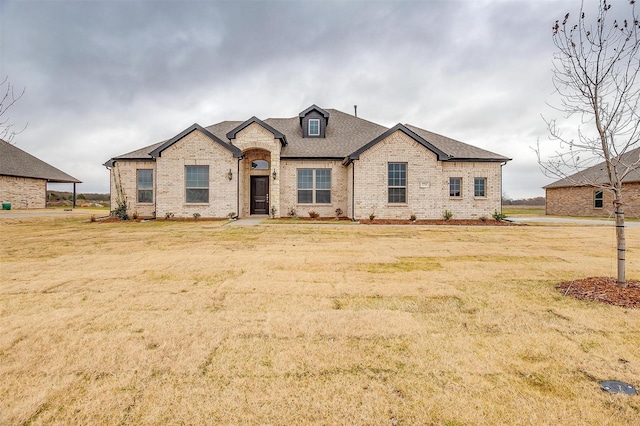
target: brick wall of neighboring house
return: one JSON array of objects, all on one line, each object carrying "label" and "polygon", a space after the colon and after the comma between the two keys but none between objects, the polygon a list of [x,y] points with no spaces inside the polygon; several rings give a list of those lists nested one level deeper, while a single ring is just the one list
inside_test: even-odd
[{"label": "brick wall of neighboring house", "polygon": [[[442,179],[442,214],[446,210],[452,213],[454,219],[478,219],[482,217],[490,219],[495,211],[501,212],[501,194],[502,190],[501,171],[501,165],[497,162],[443,162],[442,167],[443,174]],[[451,177],[461,177],[461,197],[450,197],[449,184]],[[485,197],[475,197],[474,184],[475,178],[485,178]]]},{"label": "brick wall of neighboring house", "polygon": [[[281,160],[281,192],[280,196],[281,216],[286,217],[291,209],[294,209],[296,213],[299,217],[309,217],[309,211],[315,211],[322,217],[336,217],[336,209],[340,208],[343,212],[342,216],[349,216],[349,211],[347,208],[347,168],[342,165],[341,161],[321,160]],[[299,169],[331,169],[331,203],[327,204],[298,203],[297,173]]]},{"label": "brick wall of neighboring house", "polygon": [[[281,177],[279,177],[281,167],[280,162],[281,142],[269,131],[257,123],[253,123],[248,126],[236,134],[235,139],[231,140],[232,144],[242,150],[246,157],[240,161],[240,192],[239,196],[240,202],[240,216],[245,217],[250,215],[250,187],[251,181],[250,176],[265,175],[271,175],[274,169],[278,178],[269,180],[269,193],[270,207],[275,209],[276,216],[280,216],[283,212],[279,204],[280,196]],[[257,159],[264,159],[270,164],[270,170],[251,170],[251,162]],[[235,212],[237,207],[230,211]]]},{"label": "brick wall of neighboring house", "polygon": [[[194,213],[199,213],[201,217],[224,218],[231,212],[235,212],[236,206],[237,173],[233,173],[232,180],[228,179],[228,169],[237,170],[237,159],[233,158],[233,153],[197,130],[192,132],[162,152],[156,163],[156,213],[158,218],[164,218],[168,213],[172,213],[176,217],[193,217]],[[185,182],[186,166],[205,165],[209,166],[209,203],[186,203],[186,193]]]},{"label": "brick wall of neighboring house", "polygon": [[111,178],[111,193],[110,210],[113,211],[117,208],[118,196],[118,180],[121,184],[127,206],[127,212],[131,217],[134,213],[141,217],[153,217],[156,210],[156,203],[138,203],[137,190],[137,169],[153,169],[153,184],[154,188],[153,195],[153,199],[156,200],[156,174],[155,169],[156,163],[152,161],[117,161],[111,169],[110,180]]},{"label": "brick wall of neighboring house", "polygon": [[[546,215],[613,217],[613,194],[609,191],[603,191],[603,208],[594,208],[594,192],[599,189],[586,186],[580,187],[546,188]],[[640,183],[623,184],[623,195],[625,203],[624,209],[626,217],[640,217]]]},{"label": "brick wall of neighboring house", "polygon": [[46,208],[46,181],[43,179],[39,179],[5,176],[0,176],[0,203],[11,203],[11,209]]}]

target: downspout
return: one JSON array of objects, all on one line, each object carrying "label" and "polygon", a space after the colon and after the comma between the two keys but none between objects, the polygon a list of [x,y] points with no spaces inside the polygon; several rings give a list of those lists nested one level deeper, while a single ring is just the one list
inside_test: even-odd
[{"label": "downspout", "polygon": [[73,203],[72,208],[76,208],[76,182],[74,182],[73,185]]},{"label": "downspout", "polygon": [[356,162],[352,161],[352,210],[352,221],[356,221],[355,214],[355,163]]},{"label": "downspout", "polygon": [[236,218],[240,217],[240,201],[239,197],[240,183],[240,162],[242,158],[243,157],[239,157],[237,161],[237,172],[236,176],[237,184],[236,194],[237,204]]},{"label": "downspout", "polygon": [[502,192],[503,186],[503,169],[502,171],[503,166],[507,164],[507,162],[506,161],[501,163],[501,177],[500,196],[500,208],[501,206],[500,214],[504,213],[503,212],[503,194],[502,196],[503,190]]}]

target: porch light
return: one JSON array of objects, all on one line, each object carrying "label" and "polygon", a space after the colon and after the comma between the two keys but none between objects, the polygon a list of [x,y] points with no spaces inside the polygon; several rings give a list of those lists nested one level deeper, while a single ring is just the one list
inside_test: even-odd
[{"label": "porch light", "polygon": [[230,168],[227,174],[228,181],[229,180],[231,181],[233,177],[232,171]]},{"label": "porch light", "polygon": [[277,176],[277,174],[276,170],[273,170],[272,174],[273,180],[276,180]]}]

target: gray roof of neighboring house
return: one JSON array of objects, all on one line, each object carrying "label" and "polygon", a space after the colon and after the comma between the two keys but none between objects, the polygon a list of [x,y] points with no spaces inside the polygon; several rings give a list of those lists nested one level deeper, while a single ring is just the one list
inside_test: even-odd
[{"label": "gray roof of neighboring house", "polygon": [[5,141],[0,138],[0,175],[28,178],[44,179],[50,182],[71,183],[80,183],[81,181],[65,173],[60,170]]},{"label": "gray roof of neighboring house", "polygon": [[[608,178],[605,163],[604,161],[595,165],[545,186],[542,188],[556,188],[582,186],[591,186],[608,183]],[[640,162],[640,148],[636,148],[620,156],[619,160],[622,165],[631,165]],[[640,182],[640,170],[634,167],[623,179],[623,183]]]},{"label": "gray roof of neighboring house", "polygon": [[[224,121],[204,128],[216,137],[228,143],[227,135],[250,122],[262,123],[286,137],[286,145],[282,147],[281,158],[286,159],[323,158],[344,159],[355,153],[359,153],[368,144],[375,144],[380,137],[391,129],[343,112],[333,109],[322,110],[330,115],[330,123],[326,128],[325,138],[304,138],[300,124],[299,116],[288,118],[270,118],[263,120],[255,118],[245,121]],[[509,158],[406,124],[405,126],[399,125],[392,129],[401,128],[409,130],[423,140],[419,142],[430,149],[435,148],[440,158],[446,161],[509,161]],[[111,159],[104,165],[112,165],[114,160],[153,159],[150,153],[168,141],[163,141]],[[443,158],[442,152],[450,158]],[[310,109],[320,109],[314,105]]]}]

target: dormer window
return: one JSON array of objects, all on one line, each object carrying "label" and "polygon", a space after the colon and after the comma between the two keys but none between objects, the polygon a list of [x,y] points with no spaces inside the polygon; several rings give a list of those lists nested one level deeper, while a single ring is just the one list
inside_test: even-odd
[{"label": "dormer window", "polygon": [[308,132],[309,136],[319,136],[320,134],[320,120],[318,119],[309,119],[308,124]]}]

